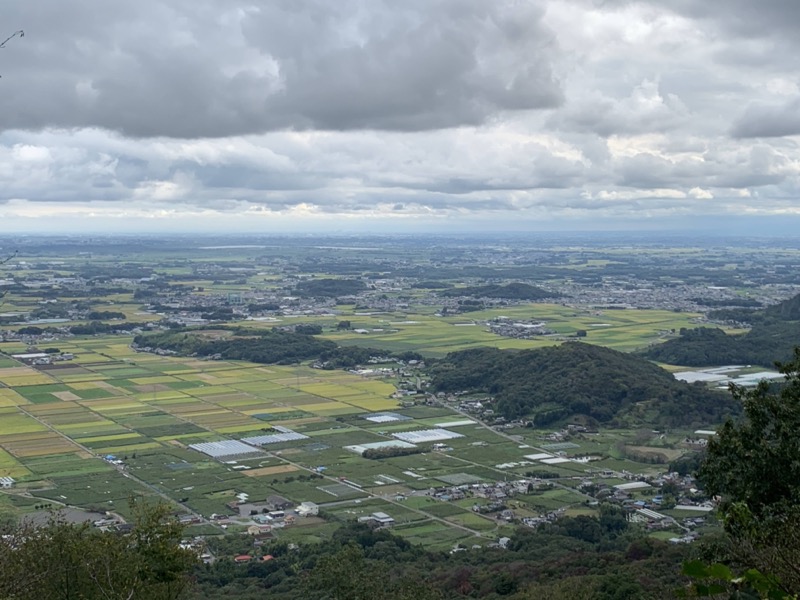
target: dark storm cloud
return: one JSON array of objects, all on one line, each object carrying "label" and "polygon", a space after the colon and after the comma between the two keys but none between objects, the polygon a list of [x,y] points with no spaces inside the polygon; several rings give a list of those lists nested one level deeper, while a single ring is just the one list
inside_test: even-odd
[{"label": "dark storm cloud", "polygon": [[291,0],[249,5],[221,0],[73,0],[25,0],[5,9],[4,22],[27,29],[25,41],[4,50],[2,67],[7,88],[0,97],[0,128],[34,129],[50,127],[103,127],[129,136],[216,137],[290,128],[339,130],[356,129],[423,130],[481,123],[498,112],[555,107],[562,97],[551,68],[555,37],[542,23],[542,11],[532,5],[511,0],[419,0],[396,3],[389,0]]}]

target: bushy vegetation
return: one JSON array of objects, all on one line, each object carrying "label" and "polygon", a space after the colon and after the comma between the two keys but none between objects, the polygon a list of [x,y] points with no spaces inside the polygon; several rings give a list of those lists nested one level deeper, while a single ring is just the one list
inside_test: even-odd
[{"label": "bushy vegetation", "polygon": [[271,329],[261,330],[252,330],[240,328],[232,330],[233,335],[224,337],[212,337],[201,335],[199,331],[185,330],[135,336],[134,343],[140,347],[148,347],[171,351],[184,356],[218,357],[228,360],[247,360],[252,362],[268,364],[291,364],[304,360],[314,359],[324,352],[334,350],[337,346],[332,342],[318,339],[306,334]]},{"label": "bushy vegetation", "polygon": [[[266,598],[324,600],[376,600],[452,598],[566,599],[626,600],[669,597],[669,592],[683,582],[677,564],[689,555],[689,549],[644,537],[644,532],[628,525],[622,511],[604,506],[598,517],[583,516],[563,519],[538,529],[520,528],[512,534],[506,549],[486,547],[488,540],[475,540],[484,548],[456,553],[426,551],[385,530],[374,531],[363,525],[354,523],[336,531],[329,540],[292,549],[286,543],[276,542],[260,549],[274,557],[271,561],[237,565],[227,558],[199,571],[195,598],[211,600],[234,597],[245,600]],[[225,547],[227,555],[249,550],[247,538],[240,538],[236,547]],[[465,540],[467,548],[473,540]]]},{"label": "bushy vegetation", "polygon": [[381,448],[369,448],[362,453],[362,457],[375,460],[395,457],[412,455],[422,453],[426,449],[419,447],[385,447]]},{"label": "bushy vegetation", "polygon": [[[787,381],[776,394],[766,382],[750,390],[734,386],[733,394],[744,406],[744,415],[740,421],[729,420],[709,443],[706,457],[699,470],[700,479],[709,495],[721,497],[720,510],[726,534],[725,543],[707,547],[706,557],[725,564],[706,567],[695,564],[688,565],[687,573],[706,581],[698,587],[708,589],[710,583],[731,593],[725,597],[748,598],[796,598],[800,591],[800,466],[797,459],[800,442],[800,350],[795,349],[793,361],[779,366]],[[743,574],[735,578],[729,567]]]},{"label": "bushy vegetation", "polygon": [[179,548],[183,530],[165,505],[147,505],[139,501],[133,503],[134,527],[129,535],[98,531],[88,523],[77,525],[61,520],[56,512],[46,525],[40,527],[25,523],[8,528],[0,540],[0,597],[15,600],[174,600],[186,597],[191,583],[190,573],[199,560],[196,552]]},{"label": "bushy vegetation", "polygon": [[786,301],[762,310],[749,311],[738,309],[716,311],[708,316],[720,320],[750,323],[752,327],[749,332],[739,335],[729,335],[719,329],[711,328],[680,329],[681,336],[650,348],[642,354],[648,359],[671,364],[690,366],[716,366],[730,364],[753,364],[769,367],[773,366],[775,359],[785,361],[791,358],[794,347],[800,339],[800,294]]},{"label": "bushy vegetation", "polygon": [[671,374],[643,359],[601,347],[578,343],[570,343],[559,346],[517,352],[482,348],[453,353],[433,368],[433,385],[435,390],[448,392],[479,391],[496,396],[498,411],[508,419],[532,418],[535,424],[546,424],[577,415],[584,415],[604,423],[629,417],[640,403],[647,403],[651,424],[674,426],[718,422],[737,410],[737,404],[726,394],[709,390],[701,384],[692,385],[677,381]]}]

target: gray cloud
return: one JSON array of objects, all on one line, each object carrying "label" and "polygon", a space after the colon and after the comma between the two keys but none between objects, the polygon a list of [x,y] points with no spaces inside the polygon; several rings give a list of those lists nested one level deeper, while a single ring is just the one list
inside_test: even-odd
[{"label": "gray cloud", "polygon": [[732,135],[741,138],[766,137],[776,137],[796,135],[800,134],[800,96],[782,104],[776,104],[754,103],[747,107],[743,114],[734,123],[732,129]]},{"label": "gray cloud", "polygon": [[790,2],[611,0],[407,0],[282,0],[247,4],[232,0],[25,0],[4,8],[4,24],[28,33],[0,52],[0,223],[47,222],[60,226],[100,218],[129,227],[170,223],[250,228],[280,223],[345,223],[385,219],[419,224],[464,219],[486,223],[578,218],[593,221],[700,214],[784,214],[795,211],[800,188],[800,84],[796,64],[798,8]]},{"label": "gray cloud", "polygon": [[505,0],[489,3],[478,0],[417,0],[400,4],[385,0],[269,2],[254,6],[217,0],[143,0],[136,2],[89,0],[33,0],[14,4],[4,20],[24,24],[28,32],[24,47],[18,44],[4,66],[11,85],[0,98],[3,128],[102,127],[131,136],[214,137],[287,129],[379,129],[413,131],[482,123],[499,112],[555,107],[561,102],[561,91],[551,69],[555,37],[542,23],[542,12],[529,4]]}]

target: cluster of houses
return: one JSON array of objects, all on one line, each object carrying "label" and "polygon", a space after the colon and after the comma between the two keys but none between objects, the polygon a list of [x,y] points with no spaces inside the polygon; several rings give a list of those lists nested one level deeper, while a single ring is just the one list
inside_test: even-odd
[{"label": "cluster of houses", "polygon": [[509,521],[516,519],[514,513],[508,508],[506,501],[514,496],[528,494],[535,490],[549,488],[551,484],[536,478],[528,478],[512,481],[500,481],[492,483],[478,483],[453,486],[444,486],[429,489],[426,494],[433,498],[446,502],[461,500],[471,498],[476,500],[472,507],[473,511],[480,514],[496,514],[498,519]]},{"label": "cluster of houses", "polygon": [[548,329],[545,322],[532,320],[522,320],[518,319],[514,320],[507,317],[498,317],[487,322],[486,324],[490,331],[495,334],[500,336],[520,339],[530,339],[536,337],[556,333],[552,330]]},{"label": "cluster of houses", "polygon": [[18,354],[13,354],[11,357],[25,364],[37,366],[42,365],[49,365],[58,362],[73,360],[75,356],[71,353],[53,352],[41,352],[37,347],[29,347],[27,352]]}]

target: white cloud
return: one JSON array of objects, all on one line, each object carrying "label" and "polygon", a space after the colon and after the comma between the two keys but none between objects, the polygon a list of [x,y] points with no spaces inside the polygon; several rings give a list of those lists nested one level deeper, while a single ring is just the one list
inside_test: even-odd
[{"label": "white cloud", "polygon": [[795,61],[800,10],[776,0],[754,5],[743,0],[663,3],[652,0],[548,0],[544,1],[414,0],[400,4],[386,0],[302,1],[253,5],[221,0],[144,0],[134,3],[32,1],[11,4],[3,20],[27,29],[28,35],[2,50],[0,87],[0,216],[6,226],[148,228],[226,228],[231,230],[383,222],[425,227],[428,223],[546,223],[553,219],[614,220],[714,214],[789,214],[800,191],[800,90]]}]

